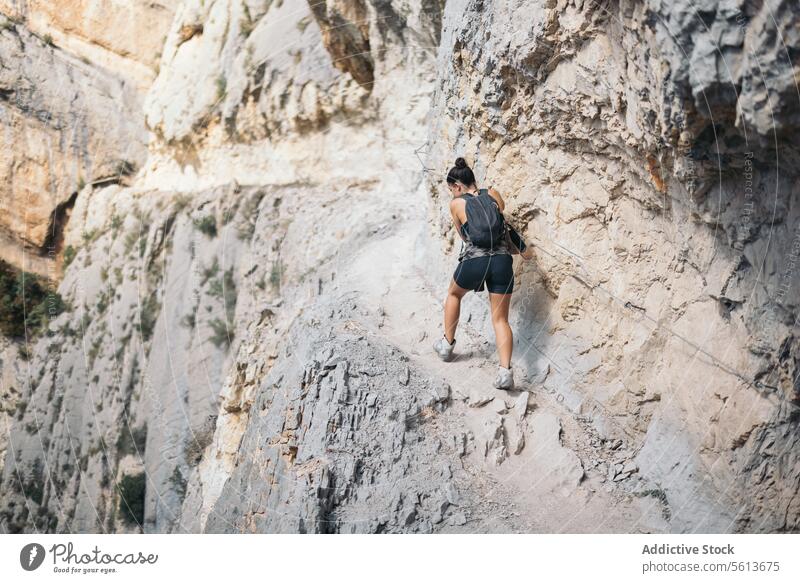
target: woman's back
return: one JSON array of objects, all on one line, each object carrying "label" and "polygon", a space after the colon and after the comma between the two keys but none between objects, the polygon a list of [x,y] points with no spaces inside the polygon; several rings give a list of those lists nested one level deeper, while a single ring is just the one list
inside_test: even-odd
[{"label": "woman's back", "polygon": [[[478,257],[498,255],[511,255],[511,251],[508,247],[505,237],[502,237],[492,249],[477,246],[472,241],[469,235],[468,221],[462,224],[461,229],[461,233],[464,240],[462,244],[462,248],[458,260],[459,262]],[[465,193],[460,198],[464,199],[466,204],[468,197],[476,197],[476,195]]]}]

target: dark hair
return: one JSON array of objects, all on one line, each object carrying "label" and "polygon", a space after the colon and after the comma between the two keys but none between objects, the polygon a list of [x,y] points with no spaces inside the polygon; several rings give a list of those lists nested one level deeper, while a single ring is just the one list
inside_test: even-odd
[{"label": "dark hair", "polygon": [[475,176],[463,157],[458,157],[455,161],[455,165],[450,170],[447,175],[446,179],[449,184],[453,184],[457,181],[467,186],[475,184]]}]

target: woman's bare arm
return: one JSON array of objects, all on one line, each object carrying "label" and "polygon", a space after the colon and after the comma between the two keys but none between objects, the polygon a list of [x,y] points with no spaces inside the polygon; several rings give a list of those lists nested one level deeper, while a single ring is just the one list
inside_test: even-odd
[{"label": "woman's bare arm", "polygon": [[496,201],[501,212],[504,210],[505,204],[503,199],[500,193],[493,187],[489,187],[488,191],[490,195]]},{"label": "woman's bare arm", "polygon": [[459,218],[457,210],[460,203],[459,199],[454,199],[450,201],[450,210],[452,219],[457,232],[459,236],[462,240],[465,240],[462,234],[461,230],[462,224]]}]

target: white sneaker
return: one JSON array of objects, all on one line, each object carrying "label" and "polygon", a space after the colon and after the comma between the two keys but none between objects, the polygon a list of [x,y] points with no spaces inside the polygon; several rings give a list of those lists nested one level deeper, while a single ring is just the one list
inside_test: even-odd
[{"label": "white sneaker", "polygon": [[494,382],[494,388],[501,390],[510,390],[514,388],[514,384],[513,373],[511,368],[505,368],[501,366],[498,371],[498,374]]},{"label": "white sneaker", "polygon": [[447,338],[442,337],[434,343],[433,347],[439,356],[441,360],[446,361],[451,360],[455,343],[455,337],[451,345],[446,339]]}]

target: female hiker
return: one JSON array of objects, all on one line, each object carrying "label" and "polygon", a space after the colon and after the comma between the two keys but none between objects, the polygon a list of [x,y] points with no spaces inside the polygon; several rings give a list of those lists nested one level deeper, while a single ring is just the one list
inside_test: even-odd
[{"label": "female hiker", "polygon": [[[506,238],[506,227],[502,214],[505,204],[499,192],[492,188],[478,190],[473,172],[460,156],[448,173],[446,179],[447,185],[453,198],[449,205],[453,222],[459,235],[464,242],[444,305],[444,337],[434,342],[434,349],[442,360],[448,361],[452,358],[462,298],[469,290],[480,291],[486,286],[489,294],[492,322],[495,333],[500,364],[494,388],[507,390],[515,387],[511,364],[513,336],[508,320],[509,309],[513,287],[512,249]],[[526,260],[533,254],[512,230],[513,241]]]}]

